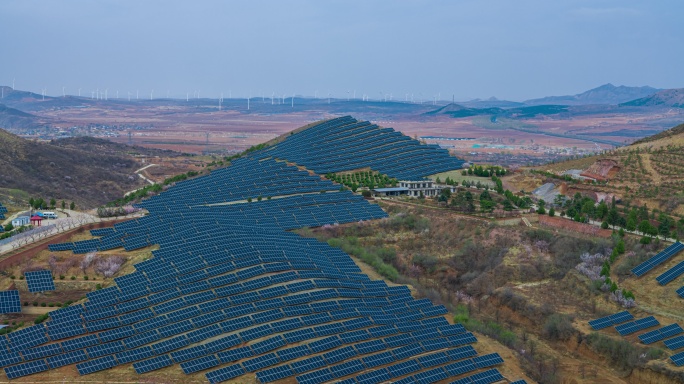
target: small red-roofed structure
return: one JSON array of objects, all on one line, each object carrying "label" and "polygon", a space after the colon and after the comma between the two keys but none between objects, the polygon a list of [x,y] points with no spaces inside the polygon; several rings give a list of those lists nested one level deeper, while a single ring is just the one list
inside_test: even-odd
[{"label": "small red-roofed structure", "polygon": [[37,215],[35,215],[31,217],[30,220],[32,226],[36,226],[40,227],[42,222],[43,218]]}]

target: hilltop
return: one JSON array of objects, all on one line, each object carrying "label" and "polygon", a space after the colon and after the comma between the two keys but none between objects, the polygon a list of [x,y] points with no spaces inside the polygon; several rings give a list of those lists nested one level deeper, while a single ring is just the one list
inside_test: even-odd
[{"label": "hilltop", "polygon": [[684,91],[683,87],[678,89],[669,89],[660,91],[652,95],[627,102],[621,104],[621,106],[657,106],[661,107],[684,108]]},{"label": "hilltop", "polygon": [[614,105],[649,96],[661,90],[647,86],[636,87],[624,86],[616,86],[609,83],[575,95],[555,96],[551,96],[535,99],[527,100],[523,103],[530,105],[554,104],[567,105],[607,104]]},{"label": "hilltop", "polygon": [[28,141],[4,130],[0,130],[0,191],[21,190],[35,196],[60,200],[74,201],[79,207],[93,207],[120,197],[126,192],[142,185],[142,181],[134,173],[138,166],[138,162],[130,156],[123,154],[116,154],[103,149],[109,146],[105,140],[89,139],[85,140],[79,145],[74,140],[66,141],[64,147],[59,140],[48,143]]}]

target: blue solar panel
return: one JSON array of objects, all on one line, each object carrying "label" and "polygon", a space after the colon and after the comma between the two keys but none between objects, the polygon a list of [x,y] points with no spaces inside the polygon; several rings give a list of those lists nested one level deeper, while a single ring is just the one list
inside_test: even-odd
[{"label": "blue solar panel", "polygon": [[155,357],[145,360],[139,361],[133,364],[136,373],[140,374],[152,371],[166,367],[174,364],[169,355],[163,355]]},{"label": "blue solar panel", "polygon": [[52,369],[81,362],[87,360],[88,358],[84,350],[78,350],[71,352],[66,353],[46,358],[48,366]]},{"label": "blue solar panel", "polygon": [[676,242],[664,250],[643,263],[632,269],[632,273],[639,277],[643,275],[652,269],[661,264],[684,249],[684,245],[680,242]]},{"label": "blue solar panel", "polygon": [[8,336],[10,347],[13,350],[18,351],[35,346],[49,342],[48,341],[45,325],[43,323],[35,325],[10,333]]},{"label": "blue solar panel", "polygon": [[615,328],[618,333],[623,336],[636,332],[640,330],[659,325],[659,322],[652,316],[644,318],[631,322],[616,326]]},{"label": "blue solar panel", "polygon": [[216,356],[212,355],[208,355],[197,359],[182,363],[181,366],[182,369],[185,374],[189,374],[203,370],[209,369],[219,365],[219,362]]},{"label": "blue solar panel", "polygon": [[21,313],[21,304],[19,296],[19,292],[16,290],[12,290],[8,291],[0,291],[0,313]]},{"label": "blue solar panel", "polygon": [[48,366],[44,360],[37,360],[5,368],[4,369],[8,379],[12,379],[33,374],[44,371],[48,370]]},{"label": "blue solar panel", "polygon": [[673,363],[677,366],[684,366],[684,352],[680,352],[680,353],[673,355],[670,358]]},{"label": "blue solar panel", "polygon": [[684,347],[684,335],[680,335],[671,339],[665,340],[664,343],[669,349],[674,350]]},{"label": "blue solar panel", "polygon": [[684,274],[684,260],[667,271],[657,277],[656,279],[660,285],[665,285],[674,280],[683,274]]},{"label": "blue solar panel", "polygon": [[245,372],[244,368],[238,364],[233,365],[229,366],[210,372],[205,375],[210,383],[219,383],[243,375]]},{"label": "blue solar panel", "polygon": [[255,374],[260,383],[266,383],[276,381],[294,375],[294,372],[289,365],[284,365],[282,366],[276,367],[260,371]]},{"label": "blue solar panel", "polygon": [[110,355],[111,356],[105,356],[97,359],[91,360],[76,365],[78,371],[80,375],[84,375],[103,370],[111,368],[117,365],[117,363],[114,357]]},{"label": "blue solar panel", "polygon": [[151,357],[155,354],[153,350],[150,346],[143,346],[143,347],[132,349],[117,353],[115,356],[117,361],[121,364],[129,363],[142,360]]},{"label": "blue solar panel", "polygon": [[27,283],[29,292],[39,292],[54,291],[55,287],[51,271],[47,270],[43,270],[39,271],[25,272],[25,276]]}]

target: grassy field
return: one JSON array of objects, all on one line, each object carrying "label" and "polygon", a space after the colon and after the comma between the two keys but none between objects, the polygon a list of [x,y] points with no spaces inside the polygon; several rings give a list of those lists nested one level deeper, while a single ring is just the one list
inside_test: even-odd
[{"label": "grassy field", "polygon": [[495,186],[494,182],[490,179],[485,177],[481,177],[469,175],[463,176],[461,170],[454,170],[452,171],[444,172],[429,176],[430,179],[436,180],[438,176],[443,184],[447,177],[458,182],[460,186],[462,181],[467,181],[475,183],[480,182],[481,184],[488,185],[491,187]]}]

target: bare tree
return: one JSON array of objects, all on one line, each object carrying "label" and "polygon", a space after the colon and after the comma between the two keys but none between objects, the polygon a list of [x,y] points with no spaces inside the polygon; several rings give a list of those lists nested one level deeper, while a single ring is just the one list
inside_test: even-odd
[{"label": "bare tree", "polygon": [[124,257],[118,255],[114,255],[106,258],[98,258],[95,264],[94,268],[96,272],[108,278],[114,275],[120,268],[126,260]]},{"label": "bare tree", "polygon": [[95,258],[97,254],[96,252],[88,252],[84,257],[80,265],[81,270],[85,273],[87,268],[89,267]]}]

